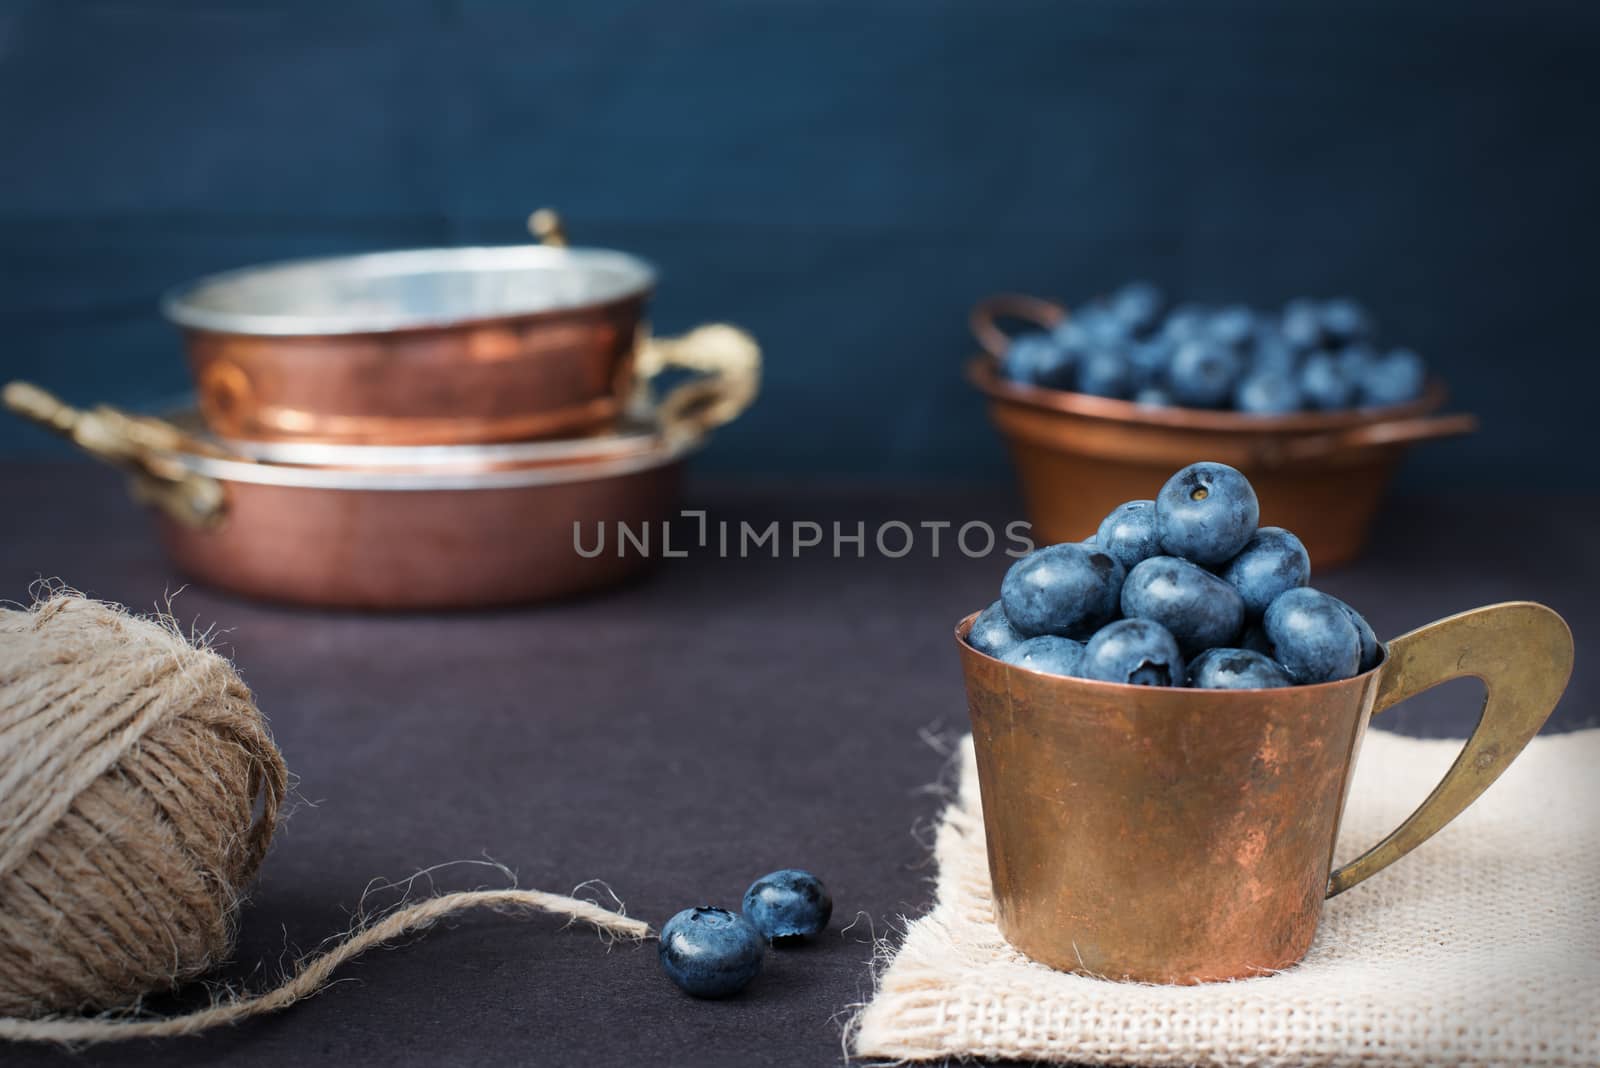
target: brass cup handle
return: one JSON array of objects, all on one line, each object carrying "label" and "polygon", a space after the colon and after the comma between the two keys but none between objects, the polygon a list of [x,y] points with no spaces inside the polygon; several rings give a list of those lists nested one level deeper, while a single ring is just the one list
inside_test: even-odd
[{"label": "brass cup handle", "polygon": [[177,450],[217,453],[216,448],[201,445],[172,425],[158,419],[135,416],[105,405],[86,410],[73,408],[41,388],[25,382],[12,381],[0,393],[0,400],[14,413],[64,437],[91,456],[128,474],[135,497],[164,511],[179,522],[198,527],[216,526],[226,515],[226,495],[221,482],[188,469],[171,454]]},{"label": "brass cup handle", "polygon": [[1544,724],[1566,687],[1575,657],[1571,632],[1562,618],[1548,607],[1530,602],[1510,602],[1483,607],[1439,620],[1390,641],[1373,710],[1375,714],[1436,685],[1458,677],[1474,676],[1486,683],[1486,700],[1478,722],[1453,765],[1427,799],[1393,832],[1367,852],[1330,875],[1326,896],[1337,895],[1385,868],[1435,834],[1471,804],[1498,778]]},{"label": "brass cup handle", "polygon": [[682,336],[671,338],[652,337],[641,346],[635,368],[643,383],[670,368],[698,372],[701,376],[673,387],[656,406],[657,417],[666,435],[695,437],[738,418],[754,401],[759,391],[762,359],[759,345],[749,333],[729,324],[717,323],[698,326]]},{"label": "brass cup handle", "polygon": [[1013,336],[999,326],[999,319],[1012,319],[1025,321],[1045,330],[1051,329],[1068,319],[1068,311],[1061,305],[1045,299],[1023,294],[996,294],[978,301],[969,312],[969,328],[982,348],[997,359],[1003,358]]}]

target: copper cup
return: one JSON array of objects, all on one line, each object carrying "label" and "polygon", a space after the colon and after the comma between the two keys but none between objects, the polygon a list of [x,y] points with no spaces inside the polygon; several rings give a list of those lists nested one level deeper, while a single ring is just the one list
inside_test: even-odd
[{"label": "copper cup", "polygon": [[[975,616],[957,627],[973,731],[997,924],[1005,939],[1028,956],[1052,967],[1112,979],[1184,984],[1251,977],[1294,965],[1311,945],[1324,900],[1374,874],[1437,832],[1485,790],[1539,730],[1564,690],[1574,658],[1571,634],[1561,617],[1541,604],[1517,602],[1488,606],[1438,621],[1391,641],[1381,665],[1347,681],[1271,690],[1221,691],[1138,687],[1039,674],[974,651],[964,640]],[[1479,723],[1441,784],[1401,826],[1360,858],[1330,874],[1334,846],[1355,761],[1370,716],[1435,685],[1464,675],[1483,679],[1488,693]]]}]

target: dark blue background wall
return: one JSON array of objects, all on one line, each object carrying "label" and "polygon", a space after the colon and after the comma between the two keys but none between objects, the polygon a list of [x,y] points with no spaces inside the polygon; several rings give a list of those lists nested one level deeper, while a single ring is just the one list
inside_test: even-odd
[{"label": "dark blue background wall", "polygon": [[[559,205],[578,241],[637,250],[666,268],[655,319],[666,330],[721,316],[749,325],[767,344],[766,398],[704,458],[709,469],[969,477],[1002,470],[1003,454],[957,369],[968,348],[964,308],[985,291],[1016,288],[1075,298],[1139,275],[1196,298],[1278,302],[1295,293],[1358,295],[1451,379],[1459,403],[1484,415],[1478,438],[1424,449],[1409,469],[1410,484],[1600,486],[1588,443],[1595,394],[1596,104],[1600,4],[1251,1],[846,0],[527,3],[399,0],[315,3],[0,1],[0,325],[0,375],[32,377],[76,399],[145,404],[185,388],[176,337],[154,311],[161,289],[206,271],[286,256],[436,243],[517,241],[532,206]],[[42,436],[0,421],[0,452],[46,448]]]}]

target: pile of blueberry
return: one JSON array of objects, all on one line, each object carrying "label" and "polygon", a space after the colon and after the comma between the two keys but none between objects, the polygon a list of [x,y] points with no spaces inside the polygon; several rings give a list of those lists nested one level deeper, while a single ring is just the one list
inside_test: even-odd
[{"label": "pile of blueberry", "polygon": [[761,972],[767,942],[779,945],[813,936],[825,928],[833,911],[832,899],[822,882],[808,872],[786,868],[757,879],[745,893],[741,915],[710,905],[680,911],[663,926],[659,939],[659,958],[666,975],[688,994],[704,998],[724,998],[744,988]]},{"label": "pile of blueberry", "polygon": [[1186,686],[1209,689],[1262,689],[1346,679],[1377,665],[1384,652],[1368,622],[1345,602],[1309,587],[1310,559],[1297,536],[1279,527],[1258,528],[1258,499],[1248,480],[1236,468],[1204,461],[1185,467],[1166,482],[1155,500],[1129,501],[1113,511],[1087,541],[1046,546],[1017,561],[1004,577],[1000,599],[979,614],[966,639],[975,649],[1010,663],[1043,673],[1146,686]]},{"label": "pile of blueberry", "polygon": [[1422,394],[1426,377],[1423,362],[1410,349],[1377,350],[1371,316],[1356,302],[1349,300],[1292,300],[1279,314],[1261,313],[1240,304],[1216,309],[1185,304],[1165,312],[1162,293],[1149,283],[1135,282],[1077,311],[1053,331],[1018,334],[1001,361],[1002,374],[1017,382],[1165,407],[1232,410],[1259,415],[1389,406],[1412,401]]}]

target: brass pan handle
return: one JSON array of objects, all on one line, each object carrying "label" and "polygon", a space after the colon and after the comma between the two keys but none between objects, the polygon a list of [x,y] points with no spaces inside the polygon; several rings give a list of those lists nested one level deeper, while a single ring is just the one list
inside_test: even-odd
[{"label": "brass pan handle", "polygon": [[0,400],[13,412],[69,440],[91,456],[130,475],[132,494],[142,502],[154,505],[178,521],[198,528],[218,525],[226,514],[226,496],[221,482],[188,469],[171,454],[176,450],[197,451],[193,439],[169,423],[156,419],[133,416],[106,405],[87,410],[74,409],[40,387],[14,380],[0,391]]},{"label": "brass pan handle", "polygon": [[[730,324],[704,324],[677,338],[650,338],[641,345],[634,367],[643,383],[668,368],[700,372],[704,376],[677,386],[656,405],[657,418],[667,434],[697,436],[734,420],[753,403],[760,386],[761,351],[751,334]],[[568,238],[563,221],[553,208],[545,207],[532,212],[527,221],[529,231],[542,245],[567,248]],[[640,386],[648,397],[648,385]]]},{"label": "brass pan handle", "polygon": [[1059,304],[1040,298],[1022,294],[996,294],[978,301],[969,312],[969,326],[974,336],[985,351],[998,359],[1003,357],[1013,337],[998,325],[998,320],[1003,318],[1023,320],[1046,330],[1051,329],[1068,319],[1068,311]]},{"label": "brass pan handle", "polygon": [[536,209],[528,218],[527,225],[530,233],[543,245],[564,248],[569,244],[563,221],[555,209],[547,207]]},{"label": "brass pan handle", "polygon": [[1390,641],[1374,707],[1374,714],[1450,679],[1472,675],[1484,681],[1488,693],[1477,725],[1445,777],[1413,814],[1379,844],[1330,875],[1326,896],[1333,896],[1370,877],[1421,844],[1461,813],[1495,781],[1544,724],[1566,687],[1574,659],[1573,639],[1566,623],[1553,610],[1533,602],[1510,602],[1487,606],[1440,620]]},{"label": "brass pan handle", "polygon": [[641,347],[636,364],[637,373],[646,380],[669,368],[700,372],[702,376],[678,385],[664,396],[657,407],[659,420],[667,434],[697,436],[739,417],[753,402],[759,392],[762,359],[759,345],[748,332],[724,322],[699,326],[676,338],[651,338]]}]

